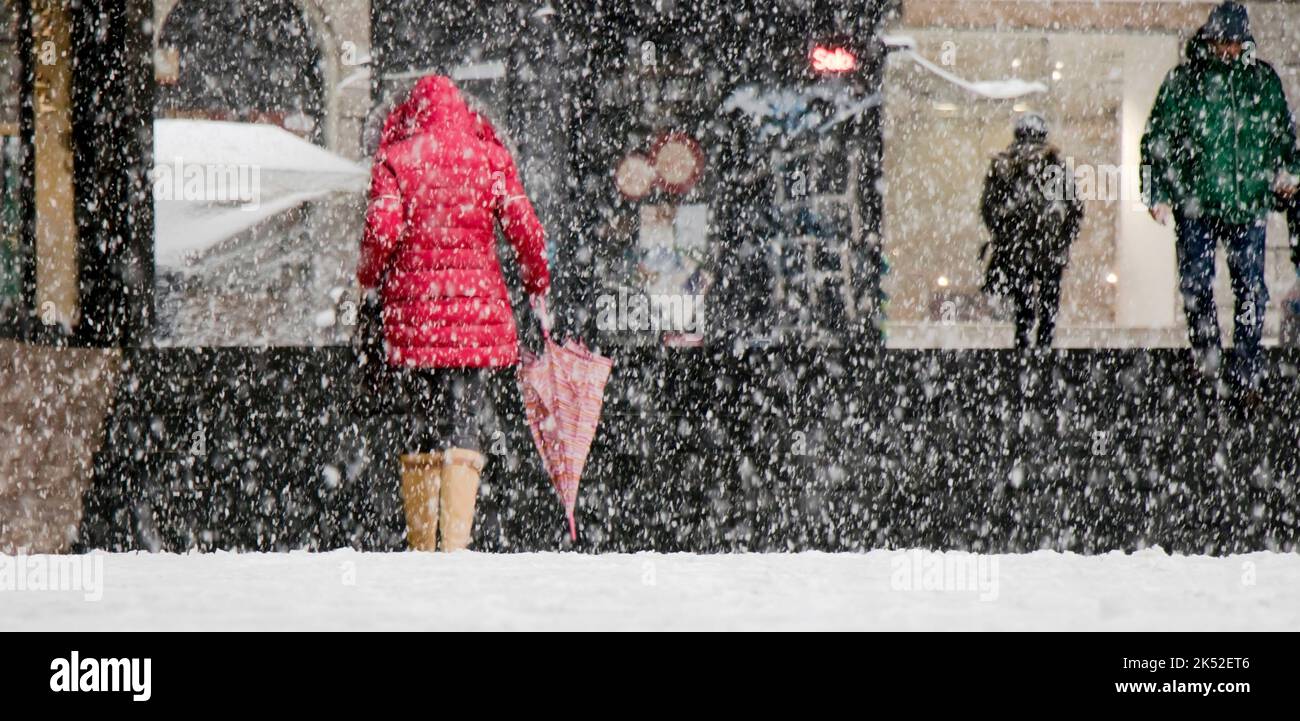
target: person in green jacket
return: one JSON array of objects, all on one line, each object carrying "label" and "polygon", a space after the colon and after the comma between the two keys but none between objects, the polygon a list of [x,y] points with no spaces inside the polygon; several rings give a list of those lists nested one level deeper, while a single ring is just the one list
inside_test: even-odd
[{"label": "person in green jacket", "polygon": [[1186,60],[1167,75],[1150,116],[1142,143],[1145,199],[1153,217],[1162,224],[1176,222],[1178,263],[1191,343],[1205,371],[1216,375],[1220,364],[1220,335],[1213,293],[1216,248],[1221,242],[1226,248],[1236,306],[1234,338],[1239,362],[1230,379],[1249,394],[1258,390],[1262,375],[1261,335],[1268,296],[1264,269],[1267,214],[1276,206],[1277,196],[1295,197],[1300,168],[1295,125],[1279,76],[1270,65],[1256,58],[1247,9],[1237,2],[1225,2],[1214,8],[1207,23],[1189,43]]}]

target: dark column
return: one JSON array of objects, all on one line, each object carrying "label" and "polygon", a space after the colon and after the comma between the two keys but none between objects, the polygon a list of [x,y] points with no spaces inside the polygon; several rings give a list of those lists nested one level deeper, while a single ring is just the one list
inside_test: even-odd
[{"label": "dark column", "polygon": [[75,0],[74,7],[73,48],[75,63],[73,86],[73,134],[77,223],[80,236],[81,321],[75,332],[79,343],[103,346],[135,346],[147,344],[152,333],[154,282],[154,234],[152,189],[149,174],[153,161],[153,117],[155,86],[151,29],[153,14],[151,0]]},{"label": "dark column", "polygon": [[32,140],[34,132],[33,90],[34,82],[33,71],[31,9],[30,0],[15,0],[13,11],[16,15],[17,50],[20,57],[22,79],[19,118],[22,148],[20,193],[21,227],[16,262],[21,285],[20,294],[19,313],[14,319],[13,326],[5,329],[5,335],[19,339],[30,337],[34,319],[30,312],[35,306],[36,276],[34,259],[35,231],[34,175],[35,170]]},{"label": "dark column", "polygon": [[883,177],[884,157],[883,125],[884,119],[884,68],[886,53],[880,38],[881,28],[888,17],[897,10],[897,0],[882,0],[874,4],[858,18],[854,33],[860,53],[861,77],[868,93],[879,97],[882,102],[866,112],[854,130],[862,159],[858,180],[860,206],[862,213],[862,237],[855,239],[854,255],[864,272],[856,274],[854,292],[858,307],[858,342],[872,346],[883,346],[884,296],[881,286],[886,265],[883,249],[884,200],[880,189]]}]

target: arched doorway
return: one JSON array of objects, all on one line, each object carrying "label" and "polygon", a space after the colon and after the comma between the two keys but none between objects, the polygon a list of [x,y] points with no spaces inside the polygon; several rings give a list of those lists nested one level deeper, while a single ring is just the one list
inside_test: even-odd
[{"label": "arched doorway", "polygon": [[336,154],[334,126],[338,103],[335,40],[315,5],[297,0],[157,0],[154,58],[158,92],[154,113],[155,343],[162,345],[327,345],[345,340],[351,328],[337,309],[349,302],[360,222],[364,217],[365,167]]},{"label": "arched doorway", "polygon": [[320,44],[303,10],[292,0],[266,0],[252,4],[235,0],[180,0],[165,17],[158,36],[159,88],[156,116],[172,118],[198,118],[275,124],[319,144],[324,134],[326,109],[325,82]]}]

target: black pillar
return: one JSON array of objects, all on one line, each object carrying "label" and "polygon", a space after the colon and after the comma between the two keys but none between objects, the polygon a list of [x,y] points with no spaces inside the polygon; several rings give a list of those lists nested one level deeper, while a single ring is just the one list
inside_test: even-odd
[{"label": "black pillar", "polygon": [[155,85],[152,38],[153,8],[151,0],[74,0],[74,27],[73,130],[77,219],[80,241],[81,320],[75,331],[78,343],[99,346],[135,346],[147,344],[152,335],[154,286],[154,212],[150,172],[153,162],[153,124]]},{"label": "black pillar", "polygon": [[20,97],[18,118],[21,152],[18,187],[20,215],[18,236],[13,265],[20,285],[16,306],[0,317],[0,337],[24,340],[33,336],[35,321],[32,312],[35,305],[36,289],[36,271],[34,255],[35,239],[35,198],[34,191],[35,159],[33,151],[34,121],[34,77],[32,31],[32,12],[30,0],[13,0],[11,11],[15,17],[16,51],[19,57],[20,79],[19,87]]}]

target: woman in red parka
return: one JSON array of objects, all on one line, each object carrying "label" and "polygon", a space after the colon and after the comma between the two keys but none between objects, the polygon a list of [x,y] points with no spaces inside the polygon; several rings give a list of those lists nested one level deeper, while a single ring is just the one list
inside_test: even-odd
[{"label": "woman in red parka", "polygon": [[540,310],[549,285],[544,232],[525,193],[515,163],[488,121],[470,109],[453,82],[444,76],[429,76],[420,80],[386,120],[373,167],[370,200],[358,274],[363,289],[379,289],[387,363],[410,371],[431,407],[429,412],[448,433],[439,442],[402,456],[402,495],[408,523],[408,543],[414,550],[434,550],[441,525],[441,550],[460,550],[469,545],[480,474],[485,462],[479,446],[478,412],[484,401],[484,370],[515,366],[519,357],[515,322],[495,246],[497,224],[519,255],[523,283],[534,308]]}]

